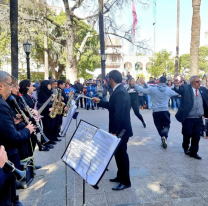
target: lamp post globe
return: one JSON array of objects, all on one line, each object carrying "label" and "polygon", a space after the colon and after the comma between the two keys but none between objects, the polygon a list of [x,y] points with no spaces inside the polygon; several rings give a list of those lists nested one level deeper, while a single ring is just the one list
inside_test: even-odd
[{"label": "lamp post globe", "polygon": [[27,41],[27,42],[23,44],[24,50],[26,54],[27,66],[27,79],[30,79],[30,57],[29,56],[31,52],[31,48],[32,44]]}]

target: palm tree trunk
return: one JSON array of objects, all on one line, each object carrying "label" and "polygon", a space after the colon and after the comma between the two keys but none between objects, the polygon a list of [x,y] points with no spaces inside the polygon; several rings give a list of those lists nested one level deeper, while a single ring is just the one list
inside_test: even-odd
[{"label": "palm tree trunk", "polygon": [[201,24],[200,17],[200,12],[201,0],[192,0],[193,13],[192,20],[191,37],[190,57],[190,76],[194,75],[198,75],[199,71],[199,54],[200,36],[200,28]]},{"label": "palm tree trunk", "polygon": [[177,77],[179,72],[179,33],[180,17],[180,0],[177,0],[177,32],[176,37],[177,35],[176,40],[176,51],[175,66],[175,75],[173,76]]},{"label": "palm tree trunk", "polygon": [[10,0],[10,20],[11,38],[11,67],[12,71],[11,72],[12,76],[16,77],[18,80],[18,0]]}]

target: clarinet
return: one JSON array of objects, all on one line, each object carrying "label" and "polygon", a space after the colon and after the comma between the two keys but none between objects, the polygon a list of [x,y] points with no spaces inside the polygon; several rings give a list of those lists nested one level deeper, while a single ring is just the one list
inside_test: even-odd
[{"label": "clarinet", "polygon": [[[9,98],[12,102],[13,101],[16,107],[16,108],[21,115],[26,125],[27,124],[29,123],[29,120],[28,120],[26,115],[25,114],[19,106],[16,100],[16,98],[11,95]],[[36,131],[34,131],[35,138],[38,146],[40,148],[42,148],[42,144],[41,143],[38,139]]]},{"label": "clarinet", "polygon": [[8,160],[7,160],[3,168],[4,168],[8,171],[14,174],[14,175],[18,181],[21,181],[26,175],[26,171],[22,171],[15,168],[14,164]]},{"label": "clarinet", "polygon": [[41,136],[42,136],[44,141],[43,144],[45,144],[49,142],[50,141],[46,136],[43,131],[39,123],[40,122],[36,122],[33,114],[32,113],[30,108],[25,101],[23,97],[19,92],[18,95],[21,99],[25,108],[27,111],[29,115],[29,116],[33,121],[35,125],[38,129],[40,132]]}]

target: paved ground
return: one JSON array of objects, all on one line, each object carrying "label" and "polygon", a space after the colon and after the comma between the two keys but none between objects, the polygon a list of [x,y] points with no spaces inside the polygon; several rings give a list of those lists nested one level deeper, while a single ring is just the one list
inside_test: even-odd
[{"label": "paved ground", "polygon": [[[116,167],[114,159],[110,163],[108,172],[106,172],[99,185],[99,190],[96,190],[87,184],[86,189],[86,205],[89,206],[167,206],[203,206],[208,205],[208,140],[202,138],[200,142],[200,148],[199,155],[203,157],[203,160],[197,160],[184,155],[181,145],[182,138],[181,133],[181,125],[174,117],[175,112],[171,110],[171,127],[168,142],[168,147],[165,151],[160,145],[160,139],[153,124],[152,114],[150,110],[142,110],[141,112],[147,124],[147,129],[143,128],[141,123],[135,116],[133,112],[131,114],[132,124],[134,135],[130,140],[128,144],[128,151],[130,159],[131,175],[132,187],[123,191],[112,191],[111,189],[116,183],[109,183],[109,178],[115,177],[116,173]],[[27,190],[19,190],[20,198],[21,202],[26,206],[44,206],[65,206],[65,165],[60,159],[63,153],[65,146],[64,138],[54,149],[49,152],[35,152],[36,165],[42,165],[42,169],[36,171],[37,175]],[[68,167],[68,205],[73,206],[82,206],[82,179]],[[103,129],[107,130],[108,126],[108,114],[107,110],[98,110],[93,111],[79,110],[80,114],[78,119],[83,119]],[[73,120],[68,132],[67,140],[69,139],[75,128],[75,121]]]}]

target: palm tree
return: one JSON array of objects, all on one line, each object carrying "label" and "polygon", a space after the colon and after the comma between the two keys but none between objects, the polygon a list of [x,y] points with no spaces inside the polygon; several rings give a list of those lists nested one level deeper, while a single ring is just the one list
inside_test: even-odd
[{"label": "palm tree", "polygon": [[192,0],[193,13],[192,20],[191,37],[190,57],[190,75],[197,75],[199,71],[199,54],[200,36],[200,29],[201,25],[200,16],[200,12],[201,0]]},{"label": "palm tree", "polygon": [[178,76],[179,68],[179,33],[180,17],[180,0],[177,0],[177,27],[176,42],[176,51],[175,66],[175,75],[173,76],[177,77]]}]

